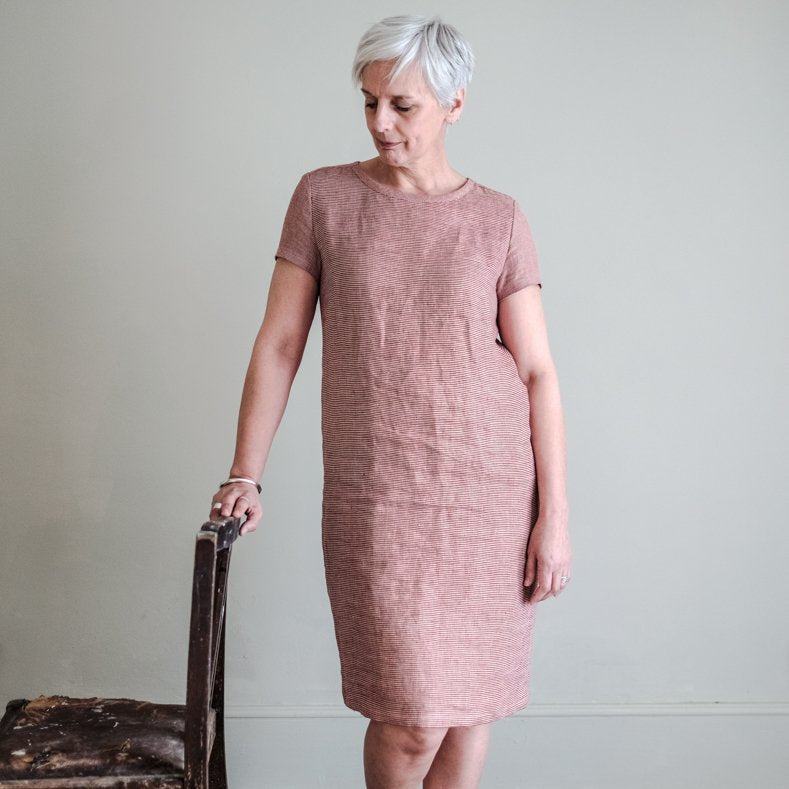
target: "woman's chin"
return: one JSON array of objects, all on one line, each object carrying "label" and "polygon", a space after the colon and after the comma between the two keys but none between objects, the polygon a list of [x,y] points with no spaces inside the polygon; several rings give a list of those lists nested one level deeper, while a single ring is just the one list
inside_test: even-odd
[{"label": "woman's chin", "polygon": [[381,161],[387,164],[400,164],[402,157],[400,150],[400,145],[393,149],[379,149],[378,154]]}]

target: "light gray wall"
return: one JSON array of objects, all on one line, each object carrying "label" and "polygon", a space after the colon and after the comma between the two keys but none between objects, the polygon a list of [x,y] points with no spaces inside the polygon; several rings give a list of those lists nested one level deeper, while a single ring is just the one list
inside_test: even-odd
[{"label": "light gray wall", "polygon": [[[536,777],[542,787],[782,786],[789,764],[780,740],[789,733],[789,641],[784,570],[789,549],[787,482],[787,262],[789,5],[779,2],[459,2],[417,7],[378,2],[6,2],[0,3],[2,350],[0,700],[42,692],[140,697],[173,702],[183,700],[192,539],[231,460],[242,379],[262,312],[287,199],[304,170],[374,156],[348,72],[354,48],[365,27],[394,12],[438,12],[467,34],[479,59],[462,122],[449,133],[450,162],[463,174],[518,197],[531,223],[541,260],[544,303],[561,384],[568,432],[573,581],[561,598],[539,604],[530,711],[496,725],[485,787],[517,787]],[[361,717],[342,708],[336,648],[324,583],[320,538],[320,326],[317,320],[263,479],[264,524],[234,551],[227,672],[233,786],[361,786]],[[274,745],[292,730],[302,735],[298,752]]]}]

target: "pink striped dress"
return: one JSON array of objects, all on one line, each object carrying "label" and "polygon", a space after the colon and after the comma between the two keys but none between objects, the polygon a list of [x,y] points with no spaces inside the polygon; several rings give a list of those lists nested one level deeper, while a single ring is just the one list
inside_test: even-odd
[{"label": "pink striped dress", "polygon": [[535,606],[523,585],[528,537],[538,512],[535,464],[530,438],[528,389],[520,378],[513,357],[497,336],[497,310],[500,299],[540,280],[536,250],[526,218],[513,198],[468,179],[458,190],[441,196],[414,196],[376,182],[355,162],[319,168],[302,176],[290,201],[276,255],[307,270],[318,282],[322,334],[323,558],[339,654],[344,704],[371,719],[400,725],[461,726],[485,723],[511,714],[527,706]]}]

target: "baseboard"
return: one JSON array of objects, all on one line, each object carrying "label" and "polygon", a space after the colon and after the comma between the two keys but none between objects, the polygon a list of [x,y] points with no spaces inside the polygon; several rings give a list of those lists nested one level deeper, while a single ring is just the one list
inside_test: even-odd
[{"label": "baseboard", "polygon": [[[721,716],[789,716],[789,702],[709,702],[699,703],[690,702],[686,703],[552,704],[534,704],[511,716],[527,718],[539,717],[615,717],[644,716],[648,717]],[[225,717],[229,719],[267,719],[276,718],[299,719],[328,718],[358,718],[361,714],[342,705],[232,705],[225,708]]]}]

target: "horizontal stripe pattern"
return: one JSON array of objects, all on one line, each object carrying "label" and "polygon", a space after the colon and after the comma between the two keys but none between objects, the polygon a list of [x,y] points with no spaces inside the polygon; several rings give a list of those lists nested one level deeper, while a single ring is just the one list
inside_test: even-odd
[{"label": "horizontal stripe pattern", "polygon": [[497,337],[498,302],[524,286],[541,284],[536,249],[527,220],[515,199],[468,179],[456,192],[434,196],[414,195],[377,183],[356,162],[314,169],[300,178],[287,210],[276,257],[288,259],[318,281],[322,334],[322,420],[324,472],[322,538],[326,577],[341,665],[343,698],[347,706],[377,721],[420,726],[475,725],[509,715],[527,705],[534,608],[523,586],[527,540],[538,511],[535,465],[530,439],[528,392],[510,353]]}]

